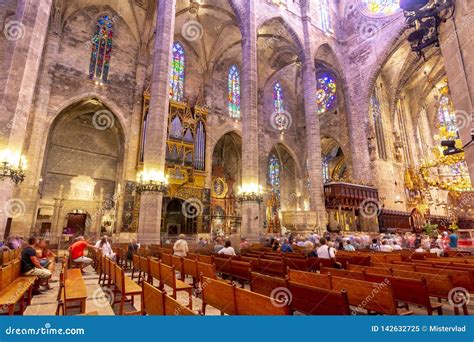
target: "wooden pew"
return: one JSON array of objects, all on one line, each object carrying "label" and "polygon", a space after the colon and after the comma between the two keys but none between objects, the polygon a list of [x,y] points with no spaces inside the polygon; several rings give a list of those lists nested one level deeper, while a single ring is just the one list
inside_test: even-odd
[{"label": "wooden pew", "polygon": [[286,303],[279,302],[277,298],[272,298],[253,292],[243,289],[233,287],[236,306],[237,315],[263,315],[267,316],[284,315],[289,315],[290,311]]},{"label": "wooden pew", "polygon": [[203,275],[209,278],[216,279],[217,279],[217,274],[215,265],[201,262],[197,262],[197,271],[199,275],[199,280],[202,275]]},{"label": "wooden pew", "polygon": [[230,264],[231,260],[229,258],[215,257],[214,259],[214,263],[216,271],[222,275],[220,276],[230,276],[231,272],[231,269]]},{"label": "wooden pew", "polygon": [[[140,256],[137,254],[133,254],[132,259],[132,271],[131,278],[132,280],[135,278],[139,279],[139,283],[141,279],[140,264]],[[136,272],[139,274],[135,275],[135,273]]]},{"label": "wooden pew", "polygon": [[[123,269],[114,263],[113,265],[115,277],[116,279],[115,283],[114,294],[119,293],[121,294],[120,303],[119,315],[140,314],[141,310],[129,312],[125,312],[125,308],[124,306],[126,300],[127,302],[127,297],[131,297],[130,301],[133,306],[134,302],[134,296],[138,295],[142,296],[142,290],[141,286],[136,283],[130,278],[125,275]],[[116,302],[114,300],[114,305]]]},{"label": "wooden pew", "polygon": [[221,312],[221,315],[227,314],[230,315],[236,315],[237,313],[236,305],[234,295],[234,286],[222,281],[206,277],[207,276],[201,276],[202,295],[202,307],[201,312],[205,316],[207,304],[217,309]]},{"label": "wooden pew", "polygon": [[[365,276],[367,281],[379,283],[386,281],[392,286],[393,294],[397,302],[419,306],[426,308],[428,315],[432,315],[434,311],[437,311],[438,315],[442,315],[442,309],[443,305],[439,303],[432,303],[429,296],[427,284],[425,279],[413,279],[389,276],[371,274],[366,272]],[[406,305],[405,309],[409,309]]]},{"label": "wooden pew", "polygon": [[175,300],[167,295],[163,292],[158,289],[147,283],[144,283],[143,287],[142,304],[142,314],[153,315],[195,315],[194,312],[183,306]]},{"label": "wooden pew", "polygon": [[[148,279],[148,283],[154,286],[154,282],[155,278],[158,282],[159,281],[161,277],[160,272],[160,262],[156,259],[149,258],[149,271],[150,276]],[[162,290],[162,285],[163,284],[159,283],[158,287]]]},{"label": "wooden pew", "polygon": [[140,284],[146,281],[150,282],[149,281],[149,262],[147,257],[141,257],[140,255],[139,260],[139,268],[140,272],[138,282]]},{"label": "wooden pew", "polygon": [[177,298],[177,292],[182,291],[187,291],[189,300],[188,306],[192,311],[192,291],[193,287],[190,285],[180,280],[176,279],[175,268],[172,266],[165,265],[164,263],[160,263],[160,287],[164,289],[164,285],[170,286],[173,291],[172,297],[175,299]]},{"label": "wooden pew", "polygon": [[203,263],[212,264],[213,264],[213,258],[212,256],[204,255],[198,255],[198,261]]},{"label": "wooden pew", "polygon": [[[380,283],[380,284],[364,281],[331,276],[332,286],[333,290],[340,291],[346,289],[350,305],[357,307],[359,309],[364,309],[369,312],[375,312],[381,314],[394,315],[398,315],[397,307],[391,286],[387,283]],[[408,312],[402,312],[403,315],[412,314],[409,310]]]},{"label": "wooden pew", "polygon": [[[80,308],[80,314],[86,314],[86,308],[87,292],[85,283],[80,269],[67,269],[67,263],[63,261],[60,277],[59,289],[57,298],[58,302],[56,311],[56,315],[61,315],[59,314],[67,315],[68,309],[76,308]],[[77,303],[78,301],[79,305],[68,305],[71,303]]]},{"label": "wooden pew", "polygon": [[356,271],[347,270],[343,270],[331,268],[322,267],[321,272],[321,274],[327,274],[339,277],[358,280],[365,280],[364,274],[360,272]]},{"label": "wooden pew", "polygon": [[[436,298],[449,300],[450,291],[454,288],[451,275],[431,273],[412,272],[396,270],[393,270],[393,275],[395,276],[414,279],[426,279],[426,283],[428,288],[428,292],[430,296]],[[467,303],[462,304],[463,314],[468,315]],[[455,315],[459,315],[459,307],[454,306]]]},{"label": "wooden pew", "polygon": [[474,293],[474,271],[470,270],[449,269],[437,268],[432,268],[415,265],[415,272],[429,273],[433,273],[449,275],[451,276],[454,287],[462,287],[466,289],[471,293]]},{"label": "wooden pew", "polygon": [[207,304],[221,311],[221,314],[236,315],[285,315],[289,314],[289,309],[284,303],[276,299],[243,289],[241,289],[222,281],[209,278],[203,276],[201,280],[202,286],[202,313],[205,314]]},{"label": "wooden pew", "polygon": [[303,284],[314,287],[326,289],[331,290],[332,286],[331,277],[327,275],[319,274],[311,272],[295,271],[297,270],[288,269],[288,280],[294,282]]},{"label": "wooden pew", "polygon": [[271,275],[281,277],[285,277],[286,273],[286,269],[285,266],[284,261],[279,261],[260,258],[259,261],[259,272],[263,274]]},{"label": "wooden pew", "polygon": [[172,255],[171,258],[171,263],[174,268],[179,272],[180,272],[180,280],[184,281],[185,279],[184,266],[182,257]]},{"label": "wooden pew", "polygon": [[31,276],[21,276],[21,263],[19,259],[14,259],[6,265],[0,268],[0,306],[8,309],[8,315],[15,315],[15,306],[18,302],[20,306],[19,310],[19,314],[23,314],[25,307],[25,299],[28,306],[31,302],[32,294],[32,289],[37,277]]},{"label": "wooden pew", "polygon": [[363,266],[355,265],[348,265],[348,269],[352,271],[356,271],[364,273],[368,273],[376,275],[379,275],[392,276],[392,272],[391,269],[372,267]]},{"label": "wooden pew", "polygon": [[350,314],[349,304],[345,292],[337,292],[321,288],[309,286],[300,283],[258,273],[251,271],[251,290],[274,299],[281,299],[290,307],[292,312],[295,311],[310,315],[346,315]]},{"label": "wooden pew", "polygon": [[287,281],[287,287],[292,296],[290,305],[292,310],[300,312],[309,315],[347,315],[351,314],[348,298],[345,290],[335,291],[310,286],[292,281]]},{"label": "wooden pew", "polygon": [[172,256],[171,254],[163,253],[161,256],[161,263],[162,263],[168,266],[172,266]]},{"label": "wooden pew", "polygon": [[236,280],[241,282],[243,288],[245,280],[246,281],[250,281],[250,263],[243,261],[231,260],[230,263],[230,273],[233,280]]},{"label": "wooden pew", "polygon": [[195,287],[198,281],[199,277],[198,269],[197,264],[197,260],[195,259],[190,259],[186,257],[187,258],[183,258],[183,270],[184,276],[189,276],[193,278],[193,287]]}]

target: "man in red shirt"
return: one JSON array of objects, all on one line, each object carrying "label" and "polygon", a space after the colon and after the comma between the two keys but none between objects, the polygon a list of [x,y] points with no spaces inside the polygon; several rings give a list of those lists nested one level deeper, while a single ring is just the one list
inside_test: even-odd
[{"label": "man in red shirt", "polygon": [[90,244],[85,240],[83,236],[79,236],[76,240],[69,248],[70,254],[71,254],[71,258],[74,263],[78,263],[82,264],[81,269],[81,271],[92,263],[92,259],[89,258],[84,256],[84,250],[88,247],[94,248],[94,246]]}]

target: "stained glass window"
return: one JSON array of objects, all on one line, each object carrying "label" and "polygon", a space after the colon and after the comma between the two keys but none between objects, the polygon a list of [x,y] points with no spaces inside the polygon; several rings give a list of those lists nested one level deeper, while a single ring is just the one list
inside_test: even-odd
[{"label": "stained glass window", "polygon": [[278,158],[275,154],[272,154],[269,160],[269,165],[268,172],[269,182],[272,188],[272,192],[274,192],[278,199],[280,195],[280,178],[281,166],[280,162]]},{"label": "stained glass window", "polygon": [[240,109],[240,77],[238,67],[234,64],[230,66],[228,73],[228,102],[229,116],[237,120],[241,116]]},{"label": "stained glass window", "polygon": [[334,79],[330,74],[324,74],[317,77],[317,91],[316,98],[318,109],[318,113],[321,114],[331,110],[335,107],[337,101],[336,88],[336,83]]},{"label": "stained glass window", "polygon": [[176,101],[181,102],[184,97],[184,89],[185,67],[185,54],[183,46],[178,42],[174,42],[172,49],[172,58],[170,72],[170,98]]},{"label": "stained glass window", "polygon": [[386,15],[390,15],[398,11],[400,8],[399,4],[401,0],[361,0],[365,10],[371,14],[381,16]]},{"label": "stained glass window", "polygon": [[278,81],[274,86],[273,94],[274,98],[274,109],[276,113],[282,113],[284,112],[283,95],[283,90],[280,83]]},{"label": "stained glass window", "polygon": [[456,124],[456,117],[455,113],[454,106],[451,100],[448,86],[444,86],[440,91],[440,95],[438,105],[438,113],[439,123],[441,127],[446,127],[448,131],[458,134],[458,128]]},{"label": "stained glass window", "polygon": [[324,183],[328,183],[330,180],[329,163],[329,159],[326,155],[326,157],[323,157],[322,163],[323,179]]},{"label": "stained glass window", "polygon": [[110,67],[110,61],[113,43],[113,21],[108,15],[104,15],[97,20],[95,33],[91,40],[92,44],[92,48],[89,72],[89,78],[102,82],[108,82],[108,75]]},{"label": "stained glass window", "polygon": [[333,33],[331,17],[330,13],[330,9],[328,0],[320,0],[321,20],[321,24],[324,32],[327,33]]},{"label": "stained glass window", "polygon": [[380,101],[377,88],[373,93],[370,99],[370,103],[372,112],[372,116],[374,124],[376,136],[379,159],[380,158],[386,161],[387,157],[387,153],[386,149],[384,133],[383,124],[382,110],[381,108]]}]

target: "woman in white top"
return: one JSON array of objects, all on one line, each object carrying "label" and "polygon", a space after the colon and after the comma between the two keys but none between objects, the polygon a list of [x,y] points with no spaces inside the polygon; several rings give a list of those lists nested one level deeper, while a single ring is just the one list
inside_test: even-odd
[{"label": "woman in white top", "polygon": [[218,254],[222,254],[234,256],[236,255],[235,251],[233,247],[231,247],[231,243],[230,241],[226,241],[224,247],[225,248],[220,249],[218,253]]},{"label": "woman in white top", "polygon": [[107,239],[107,236],[103,236],[96,244],[95,247],[99,249],[103,255],[110,259],[115,260],[115,256],[116,256],[112,249],[110,244]]},{"label": "woman in white top", "polygon": [[173,247],[174,255],[177,256],[186,257],[189,250],[187,242],[185,239],[185,235],[180,233],[179,238],[175,243]]}]

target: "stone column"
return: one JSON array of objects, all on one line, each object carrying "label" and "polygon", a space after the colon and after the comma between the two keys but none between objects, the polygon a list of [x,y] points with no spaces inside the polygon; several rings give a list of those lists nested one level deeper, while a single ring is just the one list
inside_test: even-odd
[{"label": "stone column", "polygon": [[322,162],[321,139],[319,115],[316,100],[316,96],[317,90],[313,48],[311,44],[311,35],[310,37],[311,24],[310,19],[307,15],[302,18],[303,23],[304,43],[303,50],[304,60],[302,74],[304,93],[304,103],[306,130],[306,143],[308,163],[309,187],[310,209],[317,213],[318,223],[323,229],[326,224],[326,220],[324,199],[324,188],[322,168]]},{"label": "stone column", "polygon": [[[176,0],[169,0],[165,1],[159,1],[157,5],[157,12],[156,29],[153,64],[154,66],[151,84],[151,95],[148,122],[147,137],[144,155],[144,170],[147,171],[153,170],[163,174],[165,170],[165,158],[169,100],[169,70],[172,53],[171,54],[174,34],[175,12],[176,4]],[[139,216],[138,239],[141,244],[156,243],[160,241],[160,235],[163,193],[148,192],[141,195],[141,203]]]},{"label": "stone column", "polygon": [[[37,1],[33,0],[20,0],[18,2],[14,19],[8,23],[4,33],[9,41],[5,52],[4,71],[0,75],[0,127],[2,127],[0,138],[0,149],[7,148],[16,153],[23,153],[25,139],[27,134],[27,125],[35,92],[44,47],[46,39],[52,0]],[[0,204],[3,209],[6,201],[14,197],[13,193],[14,189],[8,180],[0,183]],[[10,214],[7,210],[1,210],[0,215],[0,236],[2,238],[7,218]],[[23,202],[21,209],[24,213],[28,209]],[[30,208],[31,214],[36,208]]]},{"label": "stone column", "polygon": [[[258,144],[258,127],[257,104],[258,85],[257,68],[257,30],[255,1],[246,1],[243,7],[245,12],[242,45],[242,97],[241,95],[242,106],[242,181],[241,185],[244,190],[251,185],[255,186],[259,185]],[[262,219],[259,213],[259,202],[243,202],[241,208],[242,221],[241,226],[241,236],[246,238],[250,241],[258,241],[261,230],[261,223]]]},{"label": "stone column", "polygon": [[[474,129],[474,59],[471,57],[474,52],[474,39],[472,25],[474,14],[474,3],[470,1],[457,2],[455,17],[445,23],[441,24],[440,36],[441,50],[442,54],[446,62],[444,66],[448,76],[449,86],[456,111],[457,121],[462,141],[464,145],[471,141],[471,135]],[[467,162],[472,184],[474,184],[474,146],[472,143],[465,151],[466,162]]]}]

